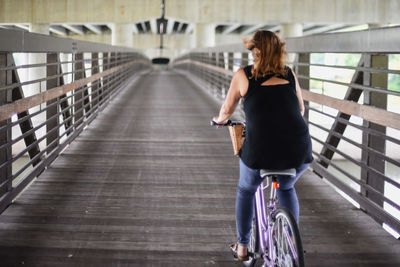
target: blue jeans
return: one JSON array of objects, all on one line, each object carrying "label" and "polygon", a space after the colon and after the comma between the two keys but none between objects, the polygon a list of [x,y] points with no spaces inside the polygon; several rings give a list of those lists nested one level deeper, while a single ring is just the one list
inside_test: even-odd
[{"label": "blue jeans", "polygon": [[[248,167],[240,159],[240,175],[236,203],[236,219],[238,239],[238,243],[243,246],[248,246],[250,239],[252,221],[254,214],[255,193],[258,187],[262,182],[263,180],[260,176],[260,170],[256,169],[252,169]],[[305,172],[309,165],[310,164],[304,164],[297,168],[296,169],[296,178],[290,178],[286,176],[279,176],[277,179],[279,183],[279,187],[277,191],[279,206],[285,207],[290,210],[298,223],[299,215],[299,204],[294,185],[301,175]]]}]

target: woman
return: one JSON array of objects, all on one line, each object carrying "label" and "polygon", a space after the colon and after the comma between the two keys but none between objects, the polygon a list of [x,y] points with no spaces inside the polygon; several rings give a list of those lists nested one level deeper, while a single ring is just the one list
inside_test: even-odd
[{"label": "woman", "polygon": [[214,121],[219,124],[224,124],[232,115],[240,99],[244,97],[244,108],[246,119],[246,139],[240,151],[240,175],[236,203],[236,217],[238,240],[231,248],[239,260],[248,260],[247,249],[250,239],[251,226],[254,213],[254,197],[257,187],[261,184],[260,169],[273,169],[278,170],[292,168],[296,168],[296,178],[290,178],[283,176],[277,178],[279,183],[278,196],[279,205],[288,208],[298,222],[299,214],[299,205],[294,184],[307,168],[312,160],[311,149],[311,143],[308,128],[303,118],[304,112],[304,106],[300,87],[293,71],[283,63],[286,53],[284,44],[275,33],[268,31],[257,31],[251,40],[245,42],[245,46],[253,52],[254,64],[238,70],[234,75],[226,98],[218,117],[214,117]]}]

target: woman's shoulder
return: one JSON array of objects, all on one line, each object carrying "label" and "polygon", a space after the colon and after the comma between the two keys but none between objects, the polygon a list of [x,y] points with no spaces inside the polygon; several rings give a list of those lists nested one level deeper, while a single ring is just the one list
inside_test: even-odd
[{"label": "woman's shoulder", "polygon": [[243,70],[247,78],[249,79],[251,76],[252,75],[251,72],[253,65],[248,65],[244,67],[243,66]]}]

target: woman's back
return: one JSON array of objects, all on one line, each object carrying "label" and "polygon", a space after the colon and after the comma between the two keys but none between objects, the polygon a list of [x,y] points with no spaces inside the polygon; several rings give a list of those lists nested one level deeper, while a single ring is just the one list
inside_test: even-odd
[{"label": "woman's back", "polygon": [[[300,112],[299,103],[296,93],[296,86],[294,77],[290,69],[286,67],[287,76],[277,75],[267,75],[258,79],[252,78],[251,70],[252,66],[246,66],[244,71],[249,81],[249,86],[246,94],[244,98],[244,109],[246,116],[246,138],[239,156],[248,166],[255,169],[269,168],[267,169],[283,169],[297,167],[304,163],[312,162],[311,149],[311,144],[307,126]],[[279,84],[269,85],[265,85],[271,77],[275,77],[279,78]]]}]

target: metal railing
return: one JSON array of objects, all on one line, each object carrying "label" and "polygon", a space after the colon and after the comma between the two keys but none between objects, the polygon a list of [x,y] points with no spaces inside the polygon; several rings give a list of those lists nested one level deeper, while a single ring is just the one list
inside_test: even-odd
[{"label": "metal railing", "polygon": [[[23,191],[62,151],[68,144],[72,142],[109,102],[118,91],[132,81],[134,76],[150,67],[149,60],[136,50],[108,45],[66,39],[18,31],[0,29],[0,190],[0,213],[6,209],[19,193]],[[15,62],[30,57],[32,62]]]},{"label": "metal railing", "polygon": [[[400,53],[400,27],[392,27],[355,32],[326,34],[286,39],[288,55],[294,59],[290,64],[295,71],[301,85],[306,107],[305,118],[309,124],[313,145],[313,154],[315,159],[311,166],[315,173],[326,179],[351,201],[391,231],[400,232],[400,178],[398,174],[400,170],[400,88],[388,89],[388,76],[393,75],[400,79],[400,71],[389,67],[389,57]],[[240,44],[192,50],[174,61],[172,67],[186,75],[208,91],[221,102],[225,97],[234,71],[252,62],[251,54]],[[337,64],[329,62],[319,62],[314,58],[319,55],[324,57],[330,55],[339,57],[344,53],[349,53],[358,60],[358,64]],[[323,77],[336,70],[351,72],[350,78],[344,81],[334,77]],[[394,109],[388,106],[388,100],[397,104]]]}]

